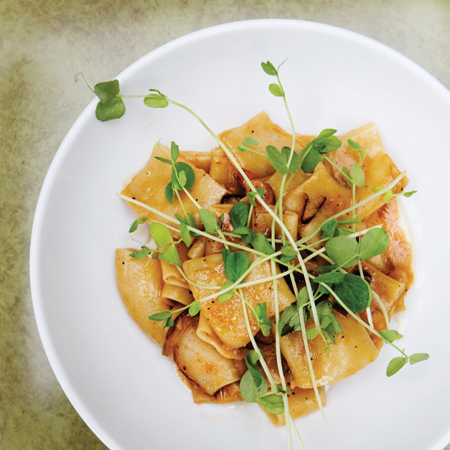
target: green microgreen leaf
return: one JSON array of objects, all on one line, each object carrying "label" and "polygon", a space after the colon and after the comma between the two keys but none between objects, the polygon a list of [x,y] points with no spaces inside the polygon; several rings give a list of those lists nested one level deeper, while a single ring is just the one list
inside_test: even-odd
[{"label": "green microgreen leaf", "polygon": [[229,280],[235,282],[247,271],[250,266],[250,260],[248,254],[242,251],[230,253],[225,260],[225,274]]},{"label": "green microgreen leaf", "polygon": [[[287,166],[291,152],[291,148],[286,146],[281,148],[280,154],[282,159],[286,165]],[[296,155],[296,154],[294,151],[293,153]]]},{"label": "green microgreen leaf", "polygon": [[[340,325],[338,321],[334,315],[332,311],[332,306],[331,302],[324,300],[326,301],[319,302],[316,306],[317,314],[319,318],[319,321],[321,328],[331,334],[338,334],[344,332]],[[330,339],[332,342],[335,339]]]},{"label": "green microgreen leaf", "polygon": [[322,238],[331,238],[335,236],[337,226],[337,222],[334,218],[324,224],[321,228],[322,234]]},{"label": "green microgreen leaf", "polygon": [[409,361],[411,365],[415,364],[419,362],[424,361],[429,359],[430,355],[425,353],[415,353],[409,357]]},{"label": "green microgreen leaf", "polygon": [[361,146],[351,139],[348,139],[347,142],[350,148],[354,150],[358,151],[359,156],[360,158],[360,162],[364,159],[365,155],[365,151],[364,150]]},{"label": "green microgreen leaf", "polygon": [[182,264],[177,251],[176,247],[172,245],[171,245],[165,249],[158,257],[159,260],[164,261],[170,264],[181,266]]},{"label": "green microgreen leaf", "polygon": [[154,314],[148,317],[150,320],[163,322],[162,327],[163,328],[167,328],[173,326],[174,322],[173,323],[172,313],[169,311],[165,311],[163,312]]},{"label": "green microgreen leaf", "polygon": [[216,217],[214,213],[206,209],[199,209],[198,212],[201,220],[204,225],[205,229],[206,232],[210,234],[217,235],[218,233],[218,226]]},{"label": "green microgreen leaf", "polygon": [[201,307],[201,301],[198,299],[191,303],[191,304],[189,308],[189,315],[192,317],[196,316],[200,311]]},{"label": "green microgreen leaf", "polygon": [[252,235],[253,233],[251,229],[246,226],[241,226],[233,230],[234,235],[235,234],[244,235]]},{"label": "green microgreen leaf", "polygon": [[173,187],[172,181],[166,186],[165,193],[165,197],[167,201],[171,204],[173,204],[174,200],[175,193]]},{"label": "green microgreen leaf", "polygon": [[375,193],[378,193],[379,192],[385,188],[386,187],[382,185],[380,186],[379,186],[373,189],[374,194]]},{"label": "green microgreen leaf", "polygon": [[[197,229],[197,225],[193,216],[191,213],[187,213],[185,218],[180,215],[175,213],[175,216],[179,221],[192,228]],[[194,232],[195,231],[190,231],[190,235],[196,238],[200,237],[200,235],[199,234]]]},{"label": "green microgreen leaf", "polygon": [[303,151],[298,154],[300,155],[302,159],[302,163],[301,168],[305,173],[309,173],[313,172],[318,163],[322,162],[323,161],[323,157],[322,156],[318,151],[313,148],[312,148],[307,152],[306,153],[304,149]]},{"label": "green microgreen leaf", "polygon": [[[301,330],[301,324],[299,314],[299,309],[302,305],[306,304],[309,300],[309,295],[306,286],[299,291],[297,302],[291,305],[283,311],[280,319],[279,326],[279,332],[280,336],[284,336],[290,333],[293,333]],[[304,321],[306,324],[307,317],[305,308],[302,311]]]},{"label": "green microgreen leaf", "polygon": [[[295,303],[284,309],[279,322],[279,335],[282,337],[290,333],[293,333],[301,330],[301,328],[298,310],[298,305]],[[306,322],[306,315],[304,310],[303,312]]]},{"label": "green microgreen leaf", "polygon": [[281,87],[277,84],[275,83],[273,83],[269,85],[269,90],[274,96],[279,97],[284,97],[284,92]]},{"label": "green microgreen leaf", "polygon": [[397,357],[393,359],[392,359],[388,365],[386,372],[386,376],[390,377],[399,371],[408,361],[408,359],[404,357]]},{"label": "green microgreen leaf", "polygon": [[256,250],[269,255],[275,253],[275,251],[271,245],[270,244],[266,236],[261,233],[254,233],[251,235],[251,239],[250,243]]},{"label": "green microgreen leaf", "polygon": [[191,235],[189,230],[188,229],[186,224],[182,222],[180,222],[179,227],[181,238],[187,247],[190,247],[192,243]]},{"label": "green microgreen leaf", "polygon": [[332,238],[328,241],[325,247],[327,253],[330,258],[339,266],[345,268],[351,267],[358,262],[358,244],[355,239],[344,236],[340,236]]},{"label": "green microgreen leaf", "polygon": [[368,231],[362,238],[360,241],[360,245],[358,255],[361,260],[365,260],[373,257],[383,253],[386,251],[389,245],[389,237],[386,231],[382,228],[373,228]]},{"label": "green microgreen leaf", "polygon": [[156,157],[155,155],[155,159],[156,159],[164,163],[171,165],[173,165],[172,161],[171,161],[168,159],[160,157]]},{"label": "green microgreen leaf", "polygon": [[162,311],[164,312],[156,313],[154,314],[149,316],[148,319],[159,322],[159,321],[163,321],[170,317],[172,317],[172,313],[169,311]]},{"label": "green microgreen leaf", "polygon": [[271,332],[272,324],[271,320],[266,316],[267,304],[265,303],[257,303],[254,309],[254,316],[257,321],[258,325],[259,325],[264,336],[268,336]]},{"label": "green microgreen leaf", "polygon": [[154,108],[163,108],[167,107],[169,103],[168,102],[165,95],[160,94],[148,94],[144,99],[144,104],[149,107]]},{"label": "green microgreen leaf", "polygon": [[[172,184],[174,188],[180,190],[183,188],[189,191],[195,183],[195,172],[189,164],[182,162],[176,162],[172,167]],[[177,175],[178,173],[178,179],[180,172],[184,172],[186,179],[184,186],[180,186],[180,183],[178,182]]]},{"label": "green microgreen leaf", "polygon": [[179,148],[177,144],[173,141],[171,143],[171,156],[173,163],[175,163],[179,155]]},{"label": "green microgreen leaf", "polygon": [[134,258],[137,259],[143,259],[148,256],[151,252],[152,250],[149,248],[145,246],[143,246],[142,245],[141,250],[130,253],[129,256]]},{"label": "green microgreen leaf", "polygon": [[173,241],[172,236],[168,228],[164,225],[160,223],[152,223],[150,226],[150,232],[153,239],[158,247],[163,247],[170,244]]},{"label": "green microgreen leaf", "polygon": [[314,142],[313,145],[316,150],[321,154],[325,154],[336,150],[340,147],[342,143],[338,138],[334,136],[331,136],[326,139],[322,141],[319,143]]},{"label": "green microgreen leaf", "polygon": [[392,190],[388,190],[384,195],[383,197],[383,201],[387,203],[393,198],[393,194]]},{"label": "green microgreen leaf", "polygon": [[224,221],[224,214],[222,213],[219,218],[218,227],[220,229],[221,229]]},{"label": "green microgreen leaf", "polygon": [[[218,299],[219,303],[222,303],[227,301],[233,297],[234,293],[234,289],[232,289],[227,292],[218,295]],[[219,292],[224,290],[228,288],[234,284],[234,282],[232,281],[227,281],[220,287],[220,291]]]},{"label": "green microgreen leaf", "polygon": [[350,173],[347,167],[345,166],[343,166],[342,169],[341,169],[345,176],[345,180],[348,186],[351,188],[353,187],[353,181],[351,177]]},{"label": "green microgreen leaf", "polygon": [[129,230],[129,233],[132,233],[137,230],[138,226],[138,225],[143,224],[146,222],[147,218],[145,217],[139,217],[133,222]]},{"label": "green microgreen leaf", "polygon": [[162,326],[162,328],[168,328],[174,325],[172,314],[171,316],[164,320]]},{"label": "green microgreen leaf", "polygon": [[242,378],[240,382],[240,392],[244,400],[249,403],[256,403],[259,397],[267,393],[268,389],[267,384],[263,377],[261,383],[258,388],[254,381],[250,370],[247,370]]},{"label": "green microgreen leaf", "polygon": [[[284,161],[285,166],[289,168],[288,169],[288,172],[292,174],[296,173],[300,167],[302,162],[300,156],[294,151],[291,156],[291,148],[289,147],[283,147],[280,153],[282,161]],[[288,167],[289,157],[290,158],[291,158],[291,162]]]},{"label": "green microgreen leaf", "polygon": [[385,341],[391,343],[402,338],[403,336],[395,330],[380,330],[379,333]]},{"label": "green microgreen leaf", "polygon": [[[308,302],[309,302],[309,295],[308,290],[306,286],[304,286],[299,292],[297,297],[297,301],[299,308]],[[313,287],[313,282],[312,285]]]},{"label": "green microgreen leaf", "polygon": [[354,150],[362,150],[363,148],[361,146],[351,139],[348,139],[347,142],[350,148]]},{"label": "green microgreen leaf", "polygon": [[256,387],[260,387],[264,379],[264,377],[257,363],[259,359],[258,353],[254,350],[250,350],[248,354],[244,356],[246,365],[252,377]]},{"label": "green microgreen leaf", "polygon": [[404,196],[408,198],[412,196],[413,194],[417,193],[417,190],[413,191],[411,191],[403,193]]},{"label": "green microgreen leaf", "polygon": [[223,248],[222,251],[222,255],[224,263],[226,263],[226,261],[228,258],[232,253],[231,251],[226,248]]},{"label": "green microgreen leaf", "polygon": [[116,78],[115,80],[104,82],[97,83],[94,87],[94,93],[99,99],[103,103],[108,103],[120,93],[119,81]]},{"label": "green microgreen leaf", "polygon": [[126,110],[125,105],[122,99],[118,97],[113,97],[110,101],[106,103],[100,102],[97,105],[95,113],[97,119],[104,122],[107,121],[120,118],[124,115]]},{"label": "green microgreen leaf", "polygon": [[252,206],[257,206],[256,200],[255,199],[257,194],[261,196],[261,198],[264,194],[264,189],[262,188],[256,188],[256,192],[252,191],[248,192],[247,195],[248,198]]},{"label": "green microgreen leaf", "polygon": [[230,216],[230,220],[234,228],[245,227],[247,223],[248,219],[249,211],[249,205],[245,202],[241,201],[233,205],[231,209],[229,214]]},{"label": "green microgreen leaf", "polygon": [[273,394],[280,393],[284,394],[285,393],[289,395],[292,393],[290,389],[289,388],[283,389],[283,387],[277,384],[275,384],[271,386],[271,393]]},{"label": "green microgreen leaf", "polygon": [[258,145],[259,141],[257,139],[250,137],[246,137],[243,139],[242,146],[246,147],[253,146],[254,146]]},{"label": "green microgreen leaf", "polygon": [[[247,367],[248,365],[252,366],[255,366],[260,359],[259,353],[254,350],[250,350],[245,359],[246,361]],[[262,356],[264,357],[264,353],[261,351]]]},{"label": "green microgreen leaf", "polygon": [[372,298],[372,290],[366,281],[360,277],[352,274],[346,274],[342,283],[338,284],[334,286],[334,291],[338,297],[342,300],[351,311],[355,313],[359,313],[365,310],[371,304]]},{"label": "green microgreen leaf", "polygon": [[365,179],[365,174],[363,170],[359,164],[354,163],[351,167],[350,171],[350,175],[353,181],[356,186],[361,187],[364,185]]},{"label": "green microgreen leaf", "polygon": [[318,328],[312,328],[308,330],[307,329],[306,335],[308,339],[315,339],[317,336],[319,332]]},{"label": "green microgreen leaf", "polygon": [[282,257],[281,255],[280,260],[285,263],[286,263],[297,257],[297,251],[289,244],[285,244],[281,249]]},{"label": "green microgreen leaf", "polygon": [[322,143],[328,139],[336,133],[338,131],[335,129],[323,129],[319,134],[312,142],[317,143]]},{"label": "green microgreen leaf", "polygon": [[271,76],[275,76],[277,75],[277,71],[276,69],[270,61],[267,61],[267,63],[262,62],[261,65],[265,73]]},{"label": "green microgreen leaf", "polygon": [[276,171],[284,175],[286,175],[289,171],[286,162],[283,157],[281,153],[273,146],[272,145],[268,145],[267,147],[266,145],[266,151],[269,161]]},{"label": "green microgreen leaf", "polygon": [[187,180],[186,174],[183,170],[178,173],[178,175],[179,183],[182,188],[184,188],[186,184]]},{"label": "green microgreen leaf", "polygon": [[274,394],[270,394],[268,395],[262,396],[258,398],[258,403],[266,409],[270,413],[277,415],[284,413],[284,406],[282,397],[278,395]]},{"label": "green microgreen leaf", "polygon": [[289,173],[295,175],[301,167],[302,163],[302,159],[300,155],[294,152],[292,155],[291,164],[290,162],[289,169]]}]

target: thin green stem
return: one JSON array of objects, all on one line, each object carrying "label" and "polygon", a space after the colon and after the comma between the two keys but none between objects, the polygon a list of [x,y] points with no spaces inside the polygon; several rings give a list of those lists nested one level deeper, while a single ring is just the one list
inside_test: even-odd
[{"label": "thin green stem", "polygon": [[245,300],[242,293],[241,289],[237,290],[236,289],[236,293],[241,300],[242,307],[245,321],[249,337],[252,344],[253,348],[259,357],[259,361],[271,385],[275,385],[276,384],[270,371],[258,346],[254,338],[252,330],[250,324]]},{"label": "thin green stem", "polygon": [[329,425],[324,411],[323,407],[314,372],[311,361],[311,357],[309,349],[308,339],[306,335],[306,326],[304,318],[303,309],[306,305],[306,303],[299,308],[299,315],[301,327],[301,331],[306,357],[307,362],[313,387],[318,404],[321,412],[322,418],[328,431],[330,431]]}]

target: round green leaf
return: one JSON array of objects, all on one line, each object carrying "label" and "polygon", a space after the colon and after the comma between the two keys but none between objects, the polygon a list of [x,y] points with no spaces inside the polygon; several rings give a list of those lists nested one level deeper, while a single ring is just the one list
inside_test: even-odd
[{"label": "round green leaf", "polygon": [[170,264],[181,266],[182,264],[177,251],[176,247],[172,245],[170,245],[164,252],[160,253],[158,259],[166,262]]},{"label": "round green leaf", "polygon": [[275,76],[277,75],[277,71],[271,62],[267,61],[267,63],[262,62],[261,65],[265,73],[271,76]]},{"label": "round green leaf", "polygon": [[359,164],[354,163],[351,167],[350,171],[350,175],[356,186],[361,187],[364,185],[365,179],[365,174],[363,170]]},{"label": "round green leaf", "polygon": [[365,280],[358,276],[351,274],[346,274],[342,283],[335,285],[334,290],[336,294],[353,313],[359,313],[365,310],[370,305],[372,296],[371,295],[371,288]]},{"label": "round green leaf", "polygon": [[386,375],[389,377],[393,375],[399,371],[408,361],[408,359],[404,357],[397,357],[393,359],[392,359],[389,364],[386,371]]},{"label": "round green leaf", "polygon": [[389,237],[386,231],[382,228],[373,228],[368,231],[362,238],[360,242],[359,252],[358,255],[361,260],[365,260],[373,257],[383,253],[386,251],[389,245]]},{"label": "round green leaf", "polygon": [[244,251],[230,253],[225,262],[225,273],[228,279],[229,280],[235,282],[246,272],[250,265],[249,256]]},{"label": "round green leaf", "polygon": [[94,87],[94,92],[102,103],[109,103],[120,91],[119,82],[117,79],[111,81],[98,83]]},{"label": "round green leaf", "polygon": [[415,364],[422,361],[428,360],[430,356],[428,355],[430,354],[422,353],[416,353],[412,355],[411,355],[409,359],[411,365]]},{"label": "round green leaf", "polygon": [[168,228],[164,225],[160,223],[152,223],[150,226],[150,232],[153,239],[158,247],[163,247],[170,244],[172,241],[172,236]]},{"label": "round green leaf", "polygon": [[306,173],[310,173],[313,172],[318,163],[322,162],[323,161],[323,157],[322,156],[318,151],[314,149],[310,149],[307,154],[303,158],[301,169]]},{"label": "round green leaf", "polygon": [[345,268],[351,267],[358,262],[358,244],[356,240],[352,238],[345,236],[339,236],[329,240],[326,245],[325,248],[328,255],[339,266]]},{"label": "round green leaf", "polygon": [[172,168],[172,182],[177,189],[181,189],[177,180],[176,173],[181,174],[179,173],[183,171],[185,173],[186,181],[184,186],[183,186],[186,190],[190,190],[194,184],[195,180],[195,172],[189,164],[182,162],[176,162]]},{"label": "round green leaf", "polygon": [[[219,294],[218,299],[219,303],[222,303],[227,301],[233,297],[234,293],[234,289],[231,289],[225,293]],[[235,283],[232,281],[226,281],[221,287],[219,292],[223,291],[233,285]]]},{"label": "round green leaf", "polygon": [[97,105],[95,113],[98,120],[103,121],[107,121],[120,118],[125,114],[125,105],[122,99],[118,97],[113,97],[110,101],[106,103],[100,102]]},{"label": "round green leaf", "polygon": [[201,308],[201,301],[199,300],[195,300],[190,306],[189,311],[189,315],[192,317],[196,316],[199,312]]},{"label": "round green leaf", "polygon": [[281,87],[277,84],[273,83],[274,84],[270,84],[269,89],[270,92],[275,96],[279,97],[283,97],[284,95],[284,93]]},{"label": "round green leaf", "polygon": [[278,395],[272,394],[273,395],[269,395],[262,397],[258,398],[258,403],[262,406],[269,412],[276,415],[283,414],[284,412],[284,406],[282,397]]},{"label": "round green leaf", "polygon": [[245,202],[241,201],[232,206],[229,214],[230,216],[230,220],[234,228],[244,227],[247,225],[249,210],[249,205]]},{"label": "round green leaf", "polygon": [[149,107],[156,108],[164,108],[168,106],[168,102],[165,97],[158,94],[150,94],[144,98],[144,104]]}]

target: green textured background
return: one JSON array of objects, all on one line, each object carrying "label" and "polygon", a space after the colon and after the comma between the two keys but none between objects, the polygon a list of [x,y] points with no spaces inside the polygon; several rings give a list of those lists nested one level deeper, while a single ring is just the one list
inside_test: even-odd
[{"label": "green textured background", "polygon": [[450,4],[448,0],[325,0],[210,0],[99,1],[0,0],[0,335],[0,450],[33,449],[106,449],[82,421],[65,396],[52,372],[41,343],[34,318],[29,285],[29,247],[33,217],[40,189],[52,159],[69,128],[92,98],[91,92],[81,84],[74,84],[74,74],[82,69],[91,80],[111,79],[137,59],[164,43],[195,30],[226,22],[260,18],[283,18],[309,20],[343,27],[373,38],[397,50],[422,66],[446,86],[450,86],[449,52],[450,48]]}]

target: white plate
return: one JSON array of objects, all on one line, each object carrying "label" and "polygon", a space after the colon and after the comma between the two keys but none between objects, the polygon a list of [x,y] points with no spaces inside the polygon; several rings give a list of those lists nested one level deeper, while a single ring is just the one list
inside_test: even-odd
[{"label": "white plate", "polygon": [[[354,376],[329,388],[326,412],[332,430],[327,434],[318,412],[296,422],[308,449],[377,449],[440,450],[450,442],[449,405],[449,347],[448,232],[450,96],[448,91],[425,71],[395,51],[355,33],[320,24],[285,20],[261,20],[217,26],[185,36],[149,53],[118,76],[122,93],[142,94],[154,87],[176,100],[190,106],[217,132],[239,125],[264,108],[281,127],[290,128],[281,100],[269,94],[267,87],[274,80],[263,72],[259,63],[269,60],[277,65],[290,56],[280,72],[298,132],[313,134],[331,126],[342,133],[371,121],[376,122],[388,152],[400,168],[408,170],[411,188],[419,193],[404,202],[415,247],[417,280],[407,299],[405,338],[400,343],[410,352],[429,352],[431,360],[402,370],[392,378],[385,377],[385,368],[395,352],[386,346],[376,362]],[[103,124],[94,118],[95,100],[87,107],[65,138],[51,166],[40,195],[33,230],[31,252],[31,288],[38,327],[50,363],[67,396],[86,423],[109,448],[124,450],[190,448],[195,443],[196,450],[240,448],[286,449],[285,429],[273,427],[256,405],[194,405],[189,393],[177,378],[172,364],[140,331],[126,313],[115,285],[114,248],[133,245],[126,232],[134,216],[115,195],[147,161],[154,142],[175,140],[182,149],[210,150],[215,143],[196,121],[175,106],[162,110],[147,109],[140,100],[129,100],[124,118]]]}]

